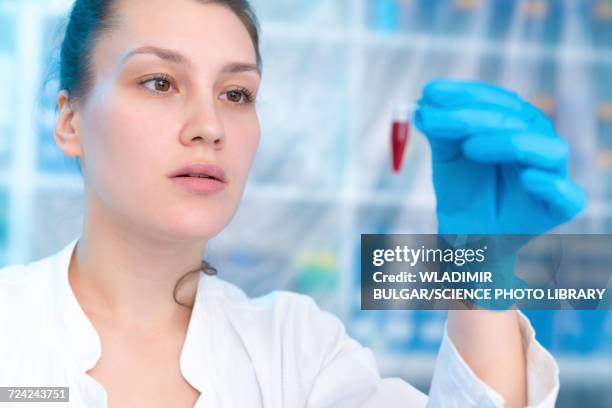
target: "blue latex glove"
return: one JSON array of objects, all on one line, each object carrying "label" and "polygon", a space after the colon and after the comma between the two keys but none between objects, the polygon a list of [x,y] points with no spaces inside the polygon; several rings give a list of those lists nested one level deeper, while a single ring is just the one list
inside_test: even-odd
[{"label": "blue latex glove", "polygon": [[558,136],[551,123],[540,110],[519,98],[516,94],[485,83],[440,80],[429,83],[425,88],[414,118],[416,127],[429,139],[432,151],[434,189],[437,199],[438,232],[442,234],[540,234],[571,219],[586,206],[586,194],[568,176],[568,144]]}]

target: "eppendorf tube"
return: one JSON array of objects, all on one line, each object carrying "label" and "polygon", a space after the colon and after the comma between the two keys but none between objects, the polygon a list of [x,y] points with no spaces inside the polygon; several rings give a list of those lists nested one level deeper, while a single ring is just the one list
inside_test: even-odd
[{"label": "eppendorf tube", "polygon": [[391,140],[392,162],[392,168],[395,173],[398,173],[401,169],[403,160],[410,135],[411,126],[414,109],[414,105],[400,104],[393,107],[391,123]]}]

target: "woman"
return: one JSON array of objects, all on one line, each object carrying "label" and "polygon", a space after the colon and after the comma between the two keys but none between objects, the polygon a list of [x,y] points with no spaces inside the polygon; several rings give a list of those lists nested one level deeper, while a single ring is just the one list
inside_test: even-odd
[{"label": "woman", "polygon": [[[79,158],[84,179],[86,209],[82,234],[56,254],[36,262],[8,267],[0,271],[0,324],[11,329],[0,337],[0,386],[69,386],[71,407],[332,407],[509,406],[553,407],[558,390],[558,368],[550,355],[536,342],[530,323],[518,311],[450,311],[429,397],[397,378],[380,379],[371,351],[347,336],[339,319],[321,310],[305,295],[279,291],[251,300],[238,288],[219,278],[201,256],[207,242],[227,225],[237,209],[259,141],[260,130],[254,102],[261,79],[261,65],[255,17],[244,0],[175,0],[170,3],[162,0],[76,0],[61,52],[61,89],[55,139],[65,155]],[[438,82],[425,91],[417,121],[434,148],[434,179],[438,196],[450,193],[440,180],[448,166],[465,170],[466,163],[457,163],[459,140],[470,133],[467,125],[485,123],[465,109],[449,111],[443,101],[491,107],[517,102],[511,94],[474,85]],[[450,204],[439,204],[440,229],[446,232],[472,221],[448,217]],[[463,151],[462,161],[482,153],[477,144]],[[580,211],[577,207],[554,222],[559,223]],[[522,131],[538,128],[532,120]],[[556,159],[566,165],[567,152]],[[497,120],[500,127],[517,123]],[[445,158],[436,153],[441,145]]]}]

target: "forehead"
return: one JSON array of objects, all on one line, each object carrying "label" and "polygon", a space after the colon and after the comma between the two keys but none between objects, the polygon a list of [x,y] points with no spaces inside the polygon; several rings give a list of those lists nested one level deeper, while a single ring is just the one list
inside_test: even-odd
[{"label": "forehead", "polygon": [[104,35],[99,44],[96,63],[102,66],[116,63],[132,49],[145,45],[151,45],[176,50],[197,64],[209,67],[216,65],[220,67],[229,60],[256,63],[256,56],[254,46],[245,25],[228,7],[217,3],[195,0],[117,0],[116,5],[116,23],[108,34]]}]

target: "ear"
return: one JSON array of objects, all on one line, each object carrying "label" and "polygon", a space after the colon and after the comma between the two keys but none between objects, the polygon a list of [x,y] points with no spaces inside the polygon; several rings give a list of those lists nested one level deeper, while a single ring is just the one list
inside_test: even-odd
[{"label": "ear", "polygon": [[82,149],[79,128],[79,114],[74,110],[70,103],[68,91],[63,90],[58,93],[57,103],[59,114],[54,132],[54,139],[62,151],[66,156],[78,156],[82,158]]}]

